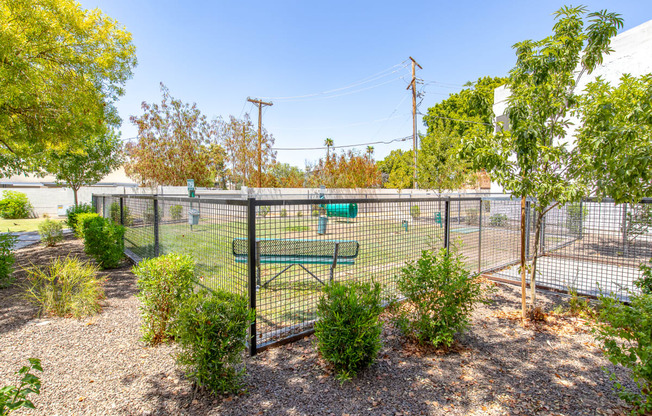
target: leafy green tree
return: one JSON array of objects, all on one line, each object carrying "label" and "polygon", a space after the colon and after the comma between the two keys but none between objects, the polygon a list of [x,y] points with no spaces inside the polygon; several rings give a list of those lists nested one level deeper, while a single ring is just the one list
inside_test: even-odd
[{"label": "leafy green tree", "polygon": [[136,64],[135,49],[130,34],[121,25],[98,10],[84,10],[75,0],[3,0],[0,4],[0,114],[0,171],[4,174],[27,171],[39,162],[32,160],[51,150],[74,149],[86,137],[120,123],[115,106],[116,100],[124,93],[123,86],[132,75],[132,69]]},{"label": "leafy green tree", "polygon": [[274,184],[276,187],[287,188],[299,188],[304,187],[304,183],[306,178],[305,172],[298,168],[287,163],[275,163],[271,168],[270,173],[274,180]]},{"label": "leafy green tree", "polygon": [[358,152],[350,150],[339,155],[334,153],[328,160],[321,159],[313,166],[308,166],[308,185],[315,187],[322,185],[331,188],[367,188],[378,187],[381,182],[381,174],[373,159],[367,156],[363,156]]},{"label": "leafy green tree", "polygon": [[389,155],[382,160],[377,162],[378,168],[382,174],[382,180],[384,188],[399,189],[409,189],[413,188],[414,177],[413,154],[412,150],[407,151],[399,150],[392,150]]},{"label": "leafy green tree", "polygon": [[95,184],[122,164],[122,143],[113,131],[109,131],[104,135],[100,136],[83,138],[78,148],[74,149],[54,150],[48,152],[42,169],[55,176],[57,183],[65,185],[71,188],[74,194],[74,203],[78,206],[78,191],[82,186]]},{"label": "leafy green tree", "polygon": [[212,187],[225,176],[225,152],[219,143],[221,124],[220,119],[209,121],[194,104],[190,105],[172,97],[168,89],[161,82],[161,89],[163,97],[161,104],[142,103],[143,115],[130,117],[131,122],[138,127],[138,142],[126,144],[126,158],[125,173],[142,185],[151,186],[163,185],[184,186],[188,179],[195,179],[195,186]]},{"label": "leafy green tree", "polygon": [[[546,213],[556,206],[579,200],[587,191],[587,185],[580,168],[579,147],[569,147],[566,136],[570,113],[578,109],[579,100],[575,87],[583,74],[592,72],[602,61],[604,55],[610,52],[610,40],[622,25],[622,20],[617,14],[604,11],[588,14],[585,7],[571,7],[565,6],[555,13],[556,21],[552,35],[538,41],[526,40],[515,45],[517,60],[515,67],[511,70],[507,85],[511,92],[508,102],[508,112],[511,132],[501,131],[494,135],[475,134],[469,146],[476,167],[487,168],[495,180],[514,196],[521,198],[533,197],[535,213],[535,239],[533,247],[533,258],[530,270],[531,298],[532,308],[536,306],[536,272],[541,224]],[[524,283],[526,270],[522,255],[522,278]],[[525,225],[522,221],[522,236]],[[522,310],[525,315],[525,303]]]}]

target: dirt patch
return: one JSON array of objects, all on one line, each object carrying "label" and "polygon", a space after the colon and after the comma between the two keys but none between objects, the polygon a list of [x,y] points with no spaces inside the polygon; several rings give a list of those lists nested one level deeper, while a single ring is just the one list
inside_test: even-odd
[{"label": "dirt patch", "polygon": [[[44,367],[42,394],[33,398],[37,409],[29,414],[176,415],[422,415],[583,415],[622,414],[624,409],[611,390],[611,384],[601,367],[608,364],[581,322],[554,322],[550,328],[524,326],[512,316],[520,307],[518,289],[503,286],[495,296],[495,303],[476,310],[469,333],[460,338],[456,349],[445,354],[425,351],[408,343],[388,324],[383,331],[383,348],[376,363],[355,380],[342,385],[331,377],[315,351],[313,337],[285,346],[271,349],[247,360],[247,392],[239,396],[217,397],[196,393],[175,364],[173,344],[149,349],[140,340],[140,321],[134,276],[127,265],[107,273],[107,298],[102,313],[92,318],[79,320],[47,317],[35,318],[36,309],[23,301],[16,286],[0,292],[0,386],[14,380],[13,372],[26,363],[28,357],[41,358]],[[57,248],[31,247],[18,251],[18,265],[46,263],[53,256],[76,255],[86,259],[80,241],[68,239]],[[549,309],[561,300],[554,295],[541,294],[542,302]],[[19,281],[25,276],[18,271]],[[564,330],[554,329],[562,324]]]}]

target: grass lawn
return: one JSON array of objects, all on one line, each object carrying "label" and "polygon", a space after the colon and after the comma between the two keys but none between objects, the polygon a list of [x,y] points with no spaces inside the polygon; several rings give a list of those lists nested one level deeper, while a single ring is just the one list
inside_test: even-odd
[{"label": "grass lawn", "polygon": [[[38,225],[42,222],[46,220],[46,218],[31,218],[29,219],[0,219],[0,232],[19,232],[38,231]],[[64,219],[52,218],[50,219],[57,221],[64,221]]]}]

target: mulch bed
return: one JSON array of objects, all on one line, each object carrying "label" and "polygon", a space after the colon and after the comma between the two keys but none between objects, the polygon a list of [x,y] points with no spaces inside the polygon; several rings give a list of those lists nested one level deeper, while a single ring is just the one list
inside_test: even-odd
[{"label": "mulch bed", "polygon": [[[368,415],[621,415],[627,410],[611,390],[611,383],[601,368],[608,364],[581,320],[553,318],[548,324],[523,326],[516,318],[520,305],[518,288],[501,286],[492,305],[478,307],[470,331],[459,339],[459,344],[450,352],[424,351],[405,341],[389,324],[383,332],[384,345],[377,362],[353,381],[341,384],[331,376],[314,349],[314,336],[289,345],[271,349],[247,360],[247,392],[236,396],[216,397],[195,391],[174,362],[174,345],[147,347],[140,340],[140,322],[134,277],[127,262],[120,268],[106,273],[106,301],[102,314],[81,320],[35,316],[37,310],[22,299],[18,285],[0,291],[0,387],[16,380],[13,374],[30,357],[41,358],[44,370],[42,394],[32,398],[37,409],[24,414],[66,415]],[[33,246],[17,251],[17,268],[43,263],[54,257],[70,255],[86,258],[80,241],[69,238],[55,248]],[[553,294],[541,294],[541,302],[549,309],[561,299]],[[23,271],[17,271],[18,283],[24,279]]]}]

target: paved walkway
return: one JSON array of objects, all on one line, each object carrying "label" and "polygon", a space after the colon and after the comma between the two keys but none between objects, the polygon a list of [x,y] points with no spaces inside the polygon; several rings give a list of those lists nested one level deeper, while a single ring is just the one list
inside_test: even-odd
[{"label": "paved walkway", "polygon": [[[9,234],[19,237],[18,238],[13,248],[15,250],[23,248],[40,242],[41,240],[39,235],[37,231],[30,232],[13,232]],[[62,233],[67,234],[73,233],[71,229],[64,229]]]}]

